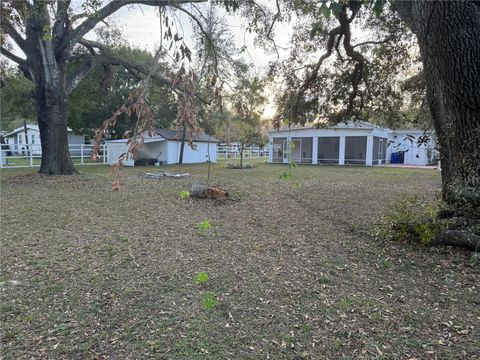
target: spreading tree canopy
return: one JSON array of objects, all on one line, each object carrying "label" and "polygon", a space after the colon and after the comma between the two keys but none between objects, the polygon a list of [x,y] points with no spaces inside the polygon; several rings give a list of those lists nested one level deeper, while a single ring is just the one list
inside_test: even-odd
[{"label": "spreading tree canopy", "polygon": [[[158,7],[160,13],[159,24],[164,26],[164,40],[173,44],[173,55],[177,63],[191,58],[191,52],[179,35],[175,32],[172,17],[167,15],[167,10],[183,11],[193,18],[194,14],[182,8],[185,4],[204,2],[204,0],[178,0],[173,2],[166,0],[121,0],[111,1],[103,5],[101,1],[93,0],[85,0],[82,4],[83,12],[75,12],[70,0],[47,1],[41,0],[13,0],[1,2],[1,54],[18,65],[19,70],[34,84],[33,96],[37,107],[37,119],[40,131],[42,150],[42,158],[40,172],[46,174],[70,174],[76,172],[68,151],[67,128],[69,106],[68,95],[77,88],[84,78],[95,68],[95,64],[99,63],[123,67],[131,73],[141,77],[145,76],[150,80],[168,87],[182,95],[178,100],[188,109],[193,95],[183,77],[189,76],[185,68],[176,77],[158,73],[151,68],[119,57],[104,44],[85,38],[91,31],[108,17],[126,6],[139,4]],[[73,58],[78,47],[84,48],[87,54],[74,70],[70,71],[68,64]],[[146,101],[134,103],[135,109],[144,108]],[[156,63],[163,50],[159,49],[155,58]],[[20,49],[24,57],[17,55],[15,48]],[[140,90],[136,95],[146,95]],[[186,110],[183,115],[189,115]]]}]

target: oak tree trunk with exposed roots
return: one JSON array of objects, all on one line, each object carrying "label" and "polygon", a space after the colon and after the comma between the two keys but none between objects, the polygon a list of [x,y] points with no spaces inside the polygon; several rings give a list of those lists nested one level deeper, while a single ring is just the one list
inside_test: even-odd
[{"label": "oak tree trunk with exposed roots", "polygon": [[467,1],[419,1],[415,2],[401,2],[398,13],[404,20],[409,21],[418,40],[427,83],[427,96],[439,147],[442,172],[442,195],[444,200],[457,215],[480,219],[480,5]]}]

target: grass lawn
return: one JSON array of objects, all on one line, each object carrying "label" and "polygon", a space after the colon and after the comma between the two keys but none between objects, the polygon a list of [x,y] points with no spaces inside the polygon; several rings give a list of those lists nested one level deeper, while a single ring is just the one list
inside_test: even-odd
[{"label": "grass lawn", "polygon": [[[107,166],[78,167],[82,175],[46,178],[33,174],[36,169],[10,169],[1,172],[1,342],[3,359],[43,358],[58,359],[303,359],[375,358],[392,359],[478,359],[480,346],[480,269],[467,251],[445,248],[425,248],[374,239],[370,234],[380,215],[395,201],[406,195],[420,194],[435,197],[440,187],[439,173],[427,170],[354,167],[300,166],[294,169],[292,181],[280,180],[283,165],[261,165],[249,170],[228,170],[223,162],[213,167],[213,183],[228,189],[234,200],[223,202],[179,198],[180,192],[206,177],[206,165],[167,167],[168,171],[191,172],[187,179],[145,179],[141,174],[163,169],[144,167],[123,169],[121,191],[111,192]],[[206,272],[209,277],[205,284],[193,284],[198,272]],[[200,229],[198,224],[206,220],[213,226],[209,229]],[[204,306],[207,300],[217,304],[211,310]]]}]

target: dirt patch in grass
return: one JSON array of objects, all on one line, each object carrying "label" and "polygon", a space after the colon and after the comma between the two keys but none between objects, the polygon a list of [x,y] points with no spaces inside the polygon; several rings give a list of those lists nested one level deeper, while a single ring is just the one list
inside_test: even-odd
[{"label": "dirt patch in grass", "polygon": [[[213,166],[213,182],[228,189],[235,201],[220,202],[179,198],[180,191],[189,191],[192,182],[206,182],[206,166],[168,166],[167,171],[190,172],[191,178],[153,181],[138,176],[146,169],[124,169],[120,193],[112,193],[105,167],[80,168],[82,175],[54,180],[33,176],[34,182],[23,181],[26,171],[2,171],[1,323],[2,356],[6,359],[31,358],[85,359],[92,358],[240,359],[412,358],[433,359],[478,358],[480,310],[478,282],[480,269],[471,259],[471,253],[449,248],[428,249],[374,239],[368,235],[378,218],[390,204],[405,195],[421,194],[435,196],[440,186],[439,173],[408,169],[300,166],[294,169],[292,181],[280,180],[284,166],[260,165],[246,172],[232,172],[220,164]],[[198,285],[194,280],[201,271],[209,275],[206,282]]]}]

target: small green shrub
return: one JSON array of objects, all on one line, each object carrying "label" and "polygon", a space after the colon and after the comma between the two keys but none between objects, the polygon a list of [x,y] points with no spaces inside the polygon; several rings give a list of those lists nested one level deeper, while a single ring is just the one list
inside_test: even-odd
[{"label": "small green shrub", "polygon": [[180,198],[182,199],[186,199],[190,197],[190,195],[189,191],[181,191],[180,194]]},{"label": "small green shrub", "polygon": [[207,273],[205,272],[199,272],[194,278],[194,283],[197,284],[204,284],[208,281],[209,277]]},{"label": "small green shrub", "polygon": [[423,197],[414,196],[409,198],[405,198],[394,205],[386,216],[384,216],[383,221],[378,228],[376,233],[377,237],[391,240],[404,241],[412,241],[417,242],[423,245],[429,245],[447,224],[438,218],[438,213],[443,207],[443,203],[436,201],[433,202]]},{"label": "small green shrub", "polygon": [[198,224],[199,231],[200,230],[207,230],[211,228],[212,226],[208,220],[204,220],[204,221]]},{"label": "small green shrub", "polygon": [[470,257],[469,262],[470,266],[473,267],[479,267],[480,269],[480,254],[476,252]]},{"label": "small green shrub", "polygon": [[284,170],[280,176],[280,179],[285,180],[289,180],[291,178],[291,174],[285,170]]},{"label": "small green shrub", "polygon": [[202,293],[202,305],[205,309],[210,310],[214,308],[218,303],[218,301],[215,294],[212,292],[206,292]]}]

